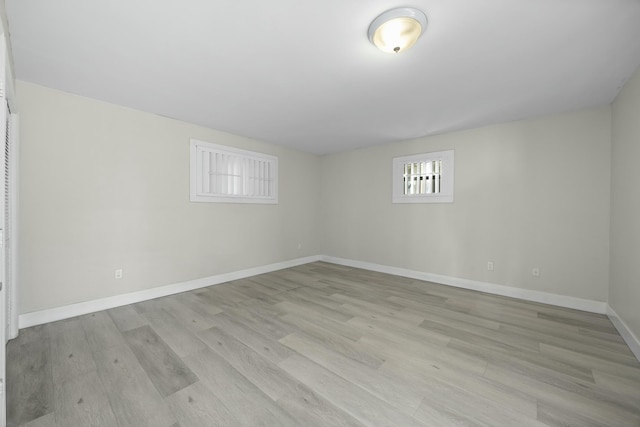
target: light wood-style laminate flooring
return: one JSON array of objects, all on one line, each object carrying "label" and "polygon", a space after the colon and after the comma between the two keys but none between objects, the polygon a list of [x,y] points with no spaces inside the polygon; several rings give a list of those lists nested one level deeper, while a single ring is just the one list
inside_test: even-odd
[{"label": "light wood-style laminate flooring", "polygon": [[19,337],[8,344],[7,379],[8,421],[9,426],[154,426],[395,426],[640,426],[640,365],[606,316],[502,297],[320,262],[21,330]]}]

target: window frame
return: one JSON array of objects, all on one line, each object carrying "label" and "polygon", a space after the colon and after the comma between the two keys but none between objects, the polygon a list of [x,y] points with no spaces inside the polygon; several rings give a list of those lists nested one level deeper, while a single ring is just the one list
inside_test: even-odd
[{"label": "window frame", "polygon": [[[203,141],[195,139],[190,139],[190,202],[227,203],[270,204],[278,204],[278,158],[275,156],[243,149]],[[241,157],[244,160],[255,160],[269,163],[272,171],[270,195],[226,194],[206,193],[202,191],[203,185],[203,166],[201,153],[210,152]],[[244,181],[246,172],[243,168],[242,175]]]},{"label": "window frame", "polygon": [[[392,203],[453,203],[454,199],[454,150],[445,150],[443,151],[433,152],[393,158],[392,167]],[[408,163],[423,162],[431,162],[434,161],[442,161],[442,169],[440,181],[440,193],[415,194],[411,195],[404,194],[404,165]]]}]

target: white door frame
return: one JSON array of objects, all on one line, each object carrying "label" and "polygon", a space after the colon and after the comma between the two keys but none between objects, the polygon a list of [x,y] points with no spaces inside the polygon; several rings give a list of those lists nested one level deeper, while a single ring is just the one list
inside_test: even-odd
[{"label": "white door frame", "polygon": [[[9,54],[7,32],[0,21],[0,86],[0,136],[5,138],[8,125],[9,137],[9,196],[9,221],[8,230],[5,230],[5,189],[4,180],[0,185],[0,226],[1,230],[0,243],[0,280],[2,284],[0,291],[0,344],[0,397],[0,427],[6,427],[6,344],[9,338],[14,338],[18,332],[18,323],[16,286],[17,272],[17,211],[17,168],[18,162],[17,117],[9,113],[9,109],[16,114],[14,83],[13,74]],[[0,177],[5,180],[5,149],[0,154]],[[8,275],[5,262],[7,250],[11,253]]]},{"label": "white door frame", "polygon": [[[0,239],[0,282],[2,282],[2,287],[0,290],[0,344],[0,381],[0,426],[6,426],[6,344],[7,340],[6,335],[7,315],[6,296],[7,292],[6,288],[5,271],[4,218],[4,183],[0,183],[0,204],[2,204],[2,208],[0,208],[0,226],[3,230]],[[0,138],[2,138],[6,129],[7,108],[6,97],[6,80],[5,65],[6,39],[4,33],[1,37],[0,50]],[[0,158],[0,177],[4,178],[5,165],[4,162],[4,150],[2,148]]]},{"label": "white door frame", "polygon": [[8,123],[9,127],[10,148],[9,171],[10,194],[9,206],[11,223],[9,229],[10,233],[9,238],[11,245],[10,249],[12,254],[10,261],[11,265],[10,271],[11,277],[8,278],[7,283],[11,286],[7,286],[6,306],[8,311],[5,317],[7,319],[6,332],[6,341],[17,337],[19,329],[19,318],[17,304],[18,260],[19,247],[18,234],[18,216],[19,196],[18,192],[19,162],[18,134],[19,126],[19,117],[15,110],[13,99],[8,102],[11,112]]}]

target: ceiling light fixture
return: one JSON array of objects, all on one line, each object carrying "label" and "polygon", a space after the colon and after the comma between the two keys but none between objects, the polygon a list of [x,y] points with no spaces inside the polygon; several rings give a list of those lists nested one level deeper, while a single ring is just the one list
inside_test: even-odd
[{"label": "ceiling light fixture", "polygon": [[370,41],[381,50],[388,53],[399,53],[413,46],[418,39],[425,30],[427,25],[427,16],[421,11],[414,8],[398,8],[386,11],[373,20],[368,30],[368,36]]}]

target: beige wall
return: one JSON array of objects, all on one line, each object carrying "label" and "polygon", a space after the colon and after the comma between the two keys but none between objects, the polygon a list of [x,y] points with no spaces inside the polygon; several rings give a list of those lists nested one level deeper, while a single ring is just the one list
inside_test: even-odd
[{"label": "beige wall", "polygon": [[[608,107],[436,136],[320,157],[57,91],[18,81],[21,122],[21,224],[20,313],[96,299],[321,253],[333,256],[606,302],[609,276],[610,111]],[[188,144],[191,137],[277,155],[280,168],[279,205],[241,205],[189,203]],[[391,204],[391,161],[392,157],[454,148],[455,152],[455,202],[451,204]],[[122,281],[113,278],[115,268],[125,269]],[[540,278],[530,277],[533,266],[541,268]],[[487,260],[496,263],[493,273],[486,270]]]},{"label": "beige wall", "polygon": [[[534,120],[522,121],[347,152],[324,157],[321,162],[321,225],[322,247],[325,254],[408,269],[599,301],[606,301],[609,270],[610,108],[595,109]],[[391,169],[393,157],[446,149],[455,149],[455,200],[453,204],[391,204]],[[540,268],[541,276],[533,279],[531,272],[533,266]],[[487,261],[495,262],[495,271],[487,271]]]},{"label": "beige wall", "polygon": [[[319,161],[316,156],[77,96],[18,81],[17,92],[20,109],[21,167],[20,198],[20,314],[95,299],[321,253],[316,229],[319,177]],[[279,205],[189,203],[189,138],[239,147],[279,156]],[[124,269],[124,279],[115,280],[113,271],[118,268]]]},{"label": "beige wall", "polygon": [[640,88],[640,69],[627,83],[621,91],[612,106],[612,176],[611,199],[611,269],[609,295],[609,304],[633,332],[636,337],[640,337],[640,192],[638,186],[640,182]]}]

